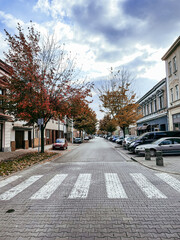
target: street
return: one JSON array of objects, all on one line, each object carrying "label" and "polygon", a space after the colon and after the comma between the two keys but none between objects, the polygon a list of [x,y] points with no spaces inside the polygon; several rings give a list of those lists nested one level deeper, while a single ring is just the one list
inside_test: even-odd
[{"label": "street", "polygon": [[102,138],[95,138],[75,149],[62,157],[50,162],[36,165],[13,175],[0,182],[0,240],[41,239],[57,240],[64,239],[93,239],[108,239],[133,240],[137,239],[148,240],[152,239],[163,240],[175,240],[180,239],[180,175],[173,175],[149,169],[133,161],[122,153],[115,145]]}]

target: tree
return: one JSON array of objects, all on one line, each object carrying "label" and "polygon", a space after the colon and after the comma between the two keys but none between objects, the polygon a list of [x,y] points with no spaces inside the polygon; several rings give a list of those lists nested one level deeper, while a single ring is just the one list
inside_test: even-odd
[{"label": "tree", "polygon": [[100,119],[100,124],[99,128],[102,132],[106,132],[108,134],[110,132],[112,136],[112,131],[113,133],[116,129],[117,124],[116,123],[114,120],[114,119],[111,118],[110,115],[106,115],[101,121]]},{"label": "tree", "polygon": [[109,115],[115,120],[119,127],[121,127],[123,131],[124,137],[125,135],[125,128],[129,126],[131,124],[135,123],[141,116],[138,111],[139,106],[136,102],[136,94],[131,90],[131,86],[133,79],[128,71],[123,68],[123,69],[119,70],[114,73],[112,68],[111,71],[110,80],[105,81],[98,90],[99,96],[100,101],[102,102],[101,111],[105,112]]},{"label": "tree", "polygon": [[74,127],[78,130],[80,131],[80,135],[83,130],[88,134],[94,134],[96,131],[96,127],[97,121],[95,112],[89,107],[87,103],[81,101],[81,110],[79,115],[78,113],[74,119]]},{"label": "tree", "polygon": [[71,105],[74,100],[78,98],[84,99],[91,94],[90,93],[92,85],[78,80],[75,75],[75,65],[73,60],[66,56],[66,52],[61,49],[52,38],[47,38],[42,47],[40,47],[40,33],[36,31],[32,23],[28,29],[28,33],[27,36],[19,23],[17,27],[18,33],[13,36],[5,30],[6,36],[6,40],[9,45],[9,49],[7,53],[5,53],[6,61],[11,67],[10,76],[7,80],[8,84],[8,90],[6,104],[6,108],[10,114],[14,115],[15,119],[26,120],[29,126],[38,123],[38,119],[43,118],[44,120],[43,124],[41,127],[41,152],[44,152],[44,129],[51,118],[58,118],[62,119],[65,115],[71,116]]}]

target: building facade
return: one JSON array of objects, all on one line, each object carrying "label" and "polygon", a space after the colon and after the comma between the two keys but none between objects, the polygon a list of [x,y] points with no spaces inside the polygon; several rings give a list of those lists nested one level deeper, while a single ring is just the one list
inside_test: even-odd
[{"label": "building facade", "polygon": [[177,39],[168,50],[162,58],[165,62],[166,73],[167,83],[168,110],[169,130],[180,130],[180,35]]},{"label": "building facade", "polygon": [[137,121],[137,135],[139,135],[145,132],[150,131],[164,131],[168,130],[167,106],[167,83],[166,79],[167,78],[163,79],[159,82],[149,91],[142,97],[136,102],[140,105],[141,114],[142,112],[143,117]]}]

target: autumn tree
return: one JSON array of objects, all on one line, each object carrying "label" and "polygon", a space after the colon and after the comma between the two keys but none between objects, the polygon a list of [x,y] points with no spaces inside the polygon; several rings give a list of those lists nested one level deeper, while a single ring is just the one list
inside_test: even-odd
[{"label": "autumn tree", "polygon": [[139,106],[136,102],[136,95],[132,89],[131,88],[133,80],[133,79],[130,72],[123,68],[121,70],[115,71],[114,72],[112,68],[111,69],[110,79],[107,80],[103,82],[99,88],[98,87],[99,98],[102,103],[101,107],[101,111],[105,112],[109,115],[115,120],[117,124],[123,131],[124,137],[125,135],[125,128],[129,126],[131,124],[135,123],[141,116],[138,111]]},{"label": "autumn tree", "polygon": [[44,129],[51,118],[58,118],[62,119],[65,115],[71,116],[71,105],[74,99],[80,98],[84,99],[90,94],[91,84],[78,80],[75,71],[75,64],[73,60],[68,57],[66,52],[55,42],[53,38],[48,37],[41,47],[40,40],[40,33],[36,31],[32,23],[28,29],[28,33],[26,36],[20,24],[17,25],[18,34],[12,35],[5,30],[6,36],[6,40],[9,45],[9,50],[5,53],[6,61],[11,67],[10,76],[7,80],[8,84],[8,90],[6,104],[6,108],[10,114],[14,115],[15,119],[24,120],[30,125],[37,124],[39,119],[43,119],[43,125],[41,125],[41,152],[44,152]]},{"label": "autumn tree", "polygon": [[113,134],[111,133],[114,132],[116,129],[117,124],[116,123],[114,119],[112,119],[110,115],[106,115],[103,117],[104,118],[100,120],[99,124],[99,128],[102,132],[106,132],[107,134],[109,133]]},{"label": "autumn tree", "polygon": [[77,114],[74,119],[74,127],[78,130],[80,131],[80,136],[81,134],[81,132],[84,131],[88,134],[94,134],[96,131],[96,126],[97,122],[96,113],[89,107],[87,103],[81,101],[81,105],[78,106],[81,108],[80,114]]}]

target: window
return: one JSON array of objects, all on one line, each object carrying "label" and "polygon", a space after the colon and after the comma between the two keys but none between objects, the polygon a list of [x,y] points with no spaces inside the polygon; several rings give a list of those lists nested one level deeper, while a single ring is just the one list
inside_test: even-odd
[{"label": "window", "polygon": [[144,117],[146,114],[146,106],[143,107]]},{"label": "window", "polygon": [[159,96],[159,109],[162,109],[163,107],[163,96],[161,96],[163,95]]},{"label": "window", "polygon": [[168,64],[169,74],[169,76],[172,75],[172,65],[171,60]]},{"label": "window", "polygon": [[173,101],[173,88],[170,89],[170,94],[171,96],[170,95],[171,101],[172,103]]},{"label": "window", "polygon": [[150,106],[150,113],[154,112],[153,111],[153,103],[151,101]]},{"label": "window", "polygon": [[161,145],[168,145],[172,144],[172,140],[165,140],[161,142]]},{"label": "window", "polygon": [[46,136],[48,140],[50,137],[50,130],[46,130]]},{"label": "window", "polygon": [[147,116],[149,113],[149,104],[147,104],[146,108],[147,106]]},{"label": "window", "polygon": [[173,62],[174,74],[177,70],[177,67],[176,56],[173,58]]},{"label": "window", "polygon": [[177,101],[179,98],[179,86],[177,84],[175,87],[176,99]]},{"label": "window", "polygon": [[174,140],[174,144],[180,144],[180,139],[172,139]]},{"label": "window", "polygon": [[154,103],[154,110],[156,113],[157,109],[157,102],[155,98]]}]

